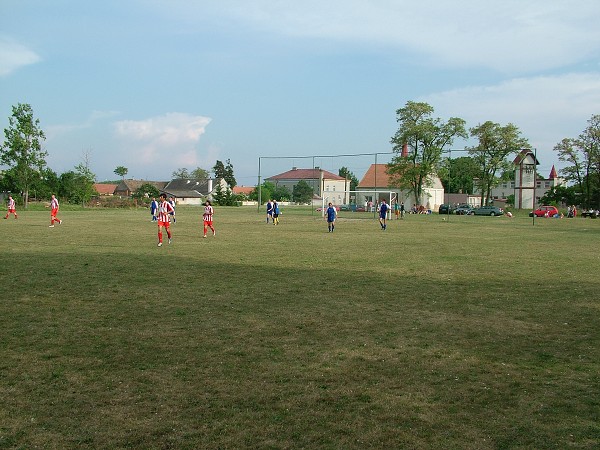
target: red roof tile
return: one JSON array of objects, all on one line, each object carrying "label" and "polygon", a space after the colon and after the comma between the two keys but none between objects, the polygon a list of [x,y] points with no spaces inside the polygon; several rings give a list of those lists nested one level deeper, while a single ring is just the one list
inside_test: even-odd
[{"label": "red roof tile", "polygon": [[247,195],[251,194],[254,189],[254,187],[236,186],[231,191],[235,194],[243,194]]},{"label": "red roof tile", "polygon": [[113,195],[114,192],[117,186],[116,184],[107,184],[97,183],[99,184],[94,184],[94,187],[98,194],[103,195]]},{"label": "red roof tile", "polygon": [[387,171],[387,164],[371,164],[371,165],[361,180],[358,185],[359,188],[379,188],[383,187],[387,188],[390,184],[390,177]]}]

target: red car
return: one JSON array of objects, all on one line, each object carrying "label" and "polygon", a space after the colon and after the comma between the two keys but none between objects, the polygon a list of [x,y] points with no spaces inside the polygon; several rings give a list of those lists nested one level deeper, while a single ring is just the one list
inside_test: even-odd
[{"label": "red car", "polygon": [[530,216],[533,216],[535,214],[536,217],[554,217],[554,215],[559,214],[559,213],[558,209],[554,206],[541,206],[531,213],[530,212]]}]

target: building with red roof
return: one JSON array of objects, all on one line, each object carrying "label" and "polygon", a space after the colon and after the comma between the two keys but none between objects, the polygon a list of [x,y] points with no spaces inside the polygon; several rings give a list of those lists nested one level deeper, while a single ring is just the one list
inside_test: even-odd
[{"label": "building with red roof", "polygon": [[306,169],[293,168],[286,172],[266,178],[265,181],[273,183],[277,186],[284,186],[288,188],[290,192],[293,192],[293,187],[303,180],[312,187],[315,196],[313,201],[320,205],[323,198],[326,203],[331,202],[336,205],[340,205],[349,203],[350,180],[318,167]]}]

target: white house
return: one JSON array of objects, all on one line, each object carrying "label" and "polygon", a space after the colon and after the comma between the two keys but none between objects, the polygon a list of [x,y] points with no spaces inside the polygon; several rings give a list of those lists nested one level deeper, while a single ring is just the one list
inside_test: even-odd
[{"label": "white house", "polygon": [[[390,176],[387,172],[387,164],[372,164],[367,171],[357,186],[357,194],[356,203],[360,205],[367,202],[378,202],[382,200],[390,201],[389,196],[391,191],[396,197],[399,203],[403,201],[407,210],[414,205],[421,205],[433,210],[437,210],[440,204],[444,203],[444,188],[441,181],[438,176],[432,176],[427,185],[423,186],[423,191],[421,199],[415,199],[411,192],[401,190],[395,187],[390,187],[391,182]],[[374,191],[378,191],[376,199]]]},{"label": "white house", "polygon": [[174,197],[178,205],[201,205],[208,197],[211,201],[215,192],[217,185],[220,185],[223,191],[229,188],[225,180],[221,178],[215,183],[213,179],[202,180],[190,179],[176,179],[169,182],[161,191],[170,196]]}]

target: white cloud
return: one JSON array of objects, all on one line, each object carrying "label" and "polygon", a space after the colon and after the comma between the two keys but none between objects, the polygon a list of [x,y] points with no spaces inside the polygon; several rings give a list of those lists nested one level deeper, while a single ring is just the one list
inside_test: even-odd
[{"label": "white cloud", "polygon": [[190,167],[195,168],[198,164],[199,159],[196,146],[211,120],[209,117],[195,116],[183,113],[168,113],[164,115],[138,121],[130,120],[115,122],[115,131],[118,139],[122,141],[124,151],[135,156],[136,161],[146,165],[156,164],[162,161],[178,167]]},{"label": "white cloud", "polygon": [[6,76],[24,66],[39,62],[41,59],[35,52],[9,38],[4,37],[0,37],[0,76]]},{"label": "white cloud", "polygon": [[556,157],[551,150],[562,139],[568,137],[577,137],[587,126],[587,122],[593,114],[600,114],[600,73],[574,74],[513,79],[496,85],[468,87],[429,95],[419,99],[428,103],[434,107],[436,117],[458,116],[466,120],[469,127],[473,127],[480,123],[490,120],[504,125],[510,122],[519,127],[524,137],[546,157],[546,162],[552,160],[554,164]]},{"label": "white cloud", "polygon": [[215,6],[200,5],[186,0],[174,0],[168,3],[171,12],[192,20],[205,19],[207,15],[223,16],[256,29],[291,36],[330,39],[387,46],[409,51],[415,59],[440,67],[484,67],[508,73],[525,73],[570,65],[600,54],[600,3],[596,0],[574,0],[570,2],[549,2],[545,0],[505,0],[501,1],[459,0],[451,2],[428,0],[417,2],[406,0],[332,0],[325,2],[318,0],[307,0],[300,2],[293,0],[240,2],[236,0],[222,0]]}]

